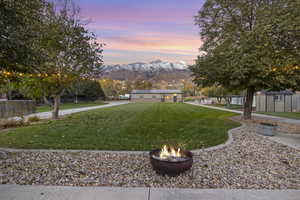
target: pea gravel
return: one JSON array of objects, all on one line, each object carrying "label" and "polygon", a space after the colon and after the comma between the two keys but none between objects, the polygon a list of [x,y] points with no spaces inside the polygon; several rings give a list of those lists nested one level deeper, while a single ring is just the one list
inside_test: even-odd
[{"label": "pea gravel", "polygon": [[300,151],[272,141],[265,137],[256,134],[256,125],[252,123],[248,123],[246,127],[233,131],[233,143],[220,149],[209,151],[204,151],[194,154],[194,164],[191,170],[177,177],[170,177],[157,175],[152,169],[149,160],[148,155],[108,153],[84,152],[25,152],[2,152],[0,158],[0,184],[50,185],[73,186],[112,186],[135,187],[208,188],[251,189],[300,189]]}]

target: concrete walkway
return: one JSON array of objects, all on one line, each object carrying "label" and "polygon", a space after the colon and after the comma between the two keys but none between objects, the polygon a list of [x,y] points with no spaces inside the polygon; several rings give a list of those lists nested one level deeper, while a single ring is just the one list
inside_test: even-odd
[{"label": "concrete walkway", "polygon": [[[270,115],[266,115],[262,114],[252,113],[253,116],[267,118],[275,121],[279,121],[287,123],[300,125],[300,120],[291,119],[287,118],[279,117]],[[188,104],[199,106],[212,109],[226,111],[241,114],[243,114],[243,111],[229,109],[217,107],[205,105],[197,103],[189,102],[185,102]]]},{"label": "concrete walkway", "polygon": [[80,187],[58,186],[31,186],[9,185],[0,185],[0,199],[3,200],[270,200],[299,200],[300,190],[240,190],[218,189],[178,189],[156,188],[131,188],[109,187]]},{"label": "concrete walkway", "polygon": [[300,134],[285,134],[279,133],[274,136],[270,137],[267,138],[274,141],[288,146],[296,149],[300,150]]},{"label": "concrete walkway", "polygon": [[[70,109],[60,110],[59,112],[59,116],[67,115],[79,112],[91,110],[103,108],[116,106],[120,105],[127,104],[130,102],[128,101],[110,101],[112,102],[108,102],[108,104],[96,106],[85,107],[79,108]],[[48,119],[52,117],[52,113],[50,112],[42,112],[40,113],[36,113],[29,115],[25,116],[25,120],[26,119],[31,116],[37,116],[41,119]],[[13,118],[16,119],[20,119],[17,117]]]},{"label": "concrete walkway", "polygon": [[[270,137],[267,138],[274,141],[288,146],[296,149],[300,150],[300,135],[294,134],[285,134],[279,133],[274,136]],[[254,113],[251,115],[258,117],[266,118],[271,120],[283,122],[293,124],[300,125],[300,120],[297,120],[285,118],[275,116],[260,114]],[[190,104],[207,108],[225,111],[232,112],[240,114],[243,114],[243,111],[234,110],[223,108],[216,107],[204,105],[203,104],[191,103],[190,102],[187,104]]]}]

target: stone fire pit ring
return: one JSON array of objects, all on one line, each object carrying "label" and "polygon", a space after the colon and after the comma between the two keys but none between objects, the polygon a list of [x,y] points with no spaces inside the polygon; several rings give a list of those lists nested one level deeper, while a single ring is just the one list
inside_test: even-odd
[{"label": "stone fire pit ring", "polygon": [[184,150],[181,151],[182,154],[186,156],[184,157],[187,159],[176,161],[171,161],[159,159],[158,157],[161,150],[162,149],[156,149],[151,151],[150,150],[149,157],[150,155],[150,160],[153,170],[154,170],[159,174],[161,175],[176,176],[188,170],[192,167],[193,163],[193,156],[192,152]]}]

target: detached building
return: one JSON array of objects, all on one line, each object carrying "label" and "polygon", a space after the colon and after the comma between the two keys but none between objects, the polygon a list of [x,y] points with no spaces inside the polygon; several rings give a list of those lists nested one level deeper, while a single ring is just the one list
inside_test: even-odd
[{"label": "detached building", "polygon": [[289,90],[284,90],[286,91],[263,91],[258,93],[256,97],[256,111],[261,112],[300,112],[300,96]]},{"label": "detached building", "polygon": [[131,101],[136,102],[182,102],[182,91],[180,90],[133,90],[131,94]]}]

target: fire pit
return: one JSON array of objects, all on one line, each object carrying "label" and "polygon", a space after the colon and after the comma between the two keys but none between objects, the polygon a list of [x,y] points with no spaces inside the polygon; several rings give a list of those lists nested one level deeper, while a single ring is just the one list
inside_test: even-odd
[{"label": "fire pit", "polygon": [[157,149],[150,151],[150,161],[153,168],[157,173],[163,175],[176,176],[183,172],[188,170],[192,167],[193,161],[193,156],[191,152],[189,151],[181,150],[179,147],[177,150],[171,147],[167,147],[166,145],[161,149]]}]

